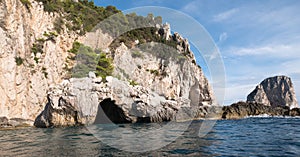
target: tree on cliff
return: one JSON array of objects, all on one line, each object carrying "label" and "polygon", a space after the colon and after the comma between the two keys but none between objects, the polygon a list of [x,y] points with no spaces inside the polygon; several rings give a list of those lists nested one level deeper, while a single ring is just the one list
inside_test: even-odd
[{"label": "tree on cliff", "polygon": [[100,76],[105,79],[107,75],[108,76],[111,76],[113,72],[114,68],[112,64],[112,59],[107,57],[105,53],[100,53],[99,60],[98,58],[98,63],[96,69],[96,75],[99,76]]}]

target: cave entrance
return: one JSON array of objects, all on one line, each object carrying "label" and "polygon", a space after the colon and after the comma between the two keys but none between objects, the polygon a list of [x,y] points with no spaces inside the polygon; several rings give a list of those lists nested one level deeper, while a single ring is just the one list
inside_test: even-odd
[{"label": "cave entrance", "polygon": [[115,104],[115,101],[112,101],[109,97],[108,99],[104,99],[98,106],[98,109],[95,121],[94,120],[94,124],[101,124],[116,123],[114,124],[123,123],[130,123],[131,121],[127,119],[123,111],[119,106]]}]

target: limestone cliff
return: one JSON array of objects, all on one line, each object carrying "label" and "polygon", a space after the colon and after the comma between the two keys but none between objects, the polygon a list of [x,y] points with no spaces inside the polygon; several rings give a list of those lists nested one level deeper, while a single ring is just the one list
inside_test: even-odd
[{"label": "limestone cliff", "polygon": [[51,84],[55,84],[61,82],[62,78],[65,74],[66,59],[69,54],[67,52],[71,47],[73,42],[77,35],[63,31],[59,34],[54,30],[54,20],[60,16],[58,14],[45,12],[43,8],[43,4],[32,0],[27,4],[22,3],[20,0],[0,0],[0,61],[1,65],[0,70],[0,115],[10,118],[20,118],[33,120],[39,112],[43,109],[43,105],[46,101],[45,95],[50,83]]},{"label": "limestone cliff", "polygon": [[111,55],[111,51],[106,52],[112,56],[115,69],[113,76],[107,76],[105,80],[100,77],[96,77],[93,71],[89,73],[90,78],[84,78],[65,80],[61,84],[49,89],[48,96],[48,101],[45,108],[35,121],[35,126],[40,127],[64,126],[114,122],[116,123],[155,122],[169,121],[173,120],[180,121],[189,120],[197,118],[206,118],[211,113],[210,109],[217,104],[210,86],[200,67],[195,64],[194,54],[190,51],[188,41],[176,33],[169,40],[175,40],[178,44],[176,49],[166,45],[152,42],[134,47],[130,49],[122,43]]},{"label": "limestone cliff", "polygon": [[134,86],[129,84],[129,82],[122,81],[112,77],[106,77],[106,84],[100,78],[96,78],[91,75],[93,77],[87,78],[74,78],[64,81],[59,85],[52,87],[47,95],[48,101],[43,112],[36,118],[34,125],[38,127],[69,126],[99,123],[107,123],[111,122],[116,123],[156,122],[175,120],[177,121],[188,120],[196,118],[205,118],[209,111],[209,106],[200,105],[196,106],[191,104],[191,100],[181,97],[174,100],[167,100],[164,96],[160,96],[149,88],[137,85]]},{"label": "limestone cliff", "polygon": [[[113,41],[113,37],[99,29],[89,33],[87,27],[82,34],[82,28],[74,29],[81,25],[70,26],[70,23],[75,23],[77,19],[70,21],[60,20],[64,13],[52,11],[45,11],[45,4],[40,0],[21,1],[17,0],[0,0],[0,96],[0,117],[4,117],[4,124],[18,120],[32,122],[40,114],[39,118],[46,118],[44,125],[49,126],[51,117],[57,120],[65,119],[71,123],[61,123],[66,125],[83,124],[91,121],[79,122],[90,116],[95,116],[98,110],[98,106],[104,99],[114,101],[119,105],[126,102],[116,99],[120,94],[113,91],[106,91],[113,96],[103,96],[100,91],[94,93],[98,99],[93,99],[92,107],[88,109],[64,98],[64,96],[75,96],[81,92],[69,95],[63,91],[57,95],[60,105],[69,107],[70,111],[64,109],[60,110],[54,105],[58,100],[53,100],[50,93],[54,91],[53,87],[59,86],[65,79],[70,77],[70,70],[76,61],[69,60],[75,55],[68,51],[73,47],[74,41],[81,42],[94,48],[98,48],[113,58],[113,63],[115,70],[113,74],[115,82],[125,85],[129,82],[137,87],[128,87],[124,89],[148,93],[147,98],[138,98],[142,95],[136,95],[138,99],[142,99],[141,105],[147,108],[141,116],[145,121],[158,121],[169,120],[177,111],[177,107],[186,103],[190,105],[193,114],[204,116],[208,112],[202,107],[216,104],[211,88],[200,67],[196,65],[195,59],[189,47],[188,41],[177,33],[170,34],[170,24],[158,25],[155,32],[159,40],[163,39],[170,46],[153,42],[142,43],[137,39],[131,48],[122,44],[118,45],[115,49],[111,49],[110,45]],[[157,108],[149,100],[161,100]],[[139,121],[128,114],[126,119],[133,121]],[[138,110],[139,104],[131,108],[127,111]],[[80,96],[81,100],[89,102],[89,98]],[[111,14],[118,11],[110,7]],[[49,4],[46,9],[55,10]],[[91,87],[86,87],[87,91],[95,85],[90,83]],[[151,120],[145,120],[145,116],[149,116]],[[111,89],[103,87],[103,91]],[[81,115],[81,119],[73,118]],[[57,31],[58,21],[61,22]],[[185,102],[178,103],[181,99]],[[58,113],[51,116],[50,113]],[[69,117],[60,118],[69,115]]]},{"label": "limestone cliff", "polygon": [[264,80],[255,88],[255,90],[250,93],[247,97],[247,101],[252,102],[256,102],[264,104],[268,106],[289,106],[287,107],[293,108],[298,107],[298,105],[295,93],[293,86],[293,84],[290,78],[285,76],[274,76],[276,77],[271,77]]}]

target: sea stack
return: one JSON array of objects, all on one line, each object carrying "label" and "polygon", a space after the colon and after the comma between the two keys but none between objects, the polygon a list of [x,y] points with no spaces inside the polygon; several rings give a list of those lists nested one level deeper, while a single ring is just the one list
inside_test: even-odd
[{"label": "sea stack", "polygon": [[274,76],[276,77],[271,77],[264,80],[258,85],[256,87],[247,97],[247,102],[254,102],[261,103],[265,105],[274,107],[279,106],[287,106],[291,108],[295,108],[299,106],[298,105],[294,89],[293,84],[290,77],[284,76]]}]

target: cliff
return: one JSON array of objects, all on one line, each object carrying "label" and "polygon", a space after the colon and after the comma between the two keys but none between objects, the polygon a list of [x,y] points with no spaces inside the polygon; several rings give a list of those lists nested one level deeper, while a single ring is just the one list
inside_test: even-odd
[{"label": "cliff", "polygon": [[[0,61],[1,65],[0,72],[0,116],[4,125],[25,124],[32,125],[33,121],[37,118],[41,126],[50,126],[54,124],[69,125],[92,123],[97,115],[98,105],[109,100],[118,108],[128,106],[121,111],[125,113],[126,122],[139,122],[139,117],[148,122],[162,121],[174,119],[175,115],[182,106],[189,106],[189,113],[198,117],[204,117],[207,112],[207,107],[216,104],[211,88],[200,67],[196,65],[195,58],[190,50],[188,41],[177,33],[170,34],[170,24],[160,25],[161,18],[148,16],[144,18],[134,15],[120,15],[120,19],[128,18],[144,19],[156,27],[138,29],[135,33],[125,35],[116,40],[116,32],[110,32],[109,25],[96,30],[91,30],[98,22],[119,11],[110,5],[106,8],[95,7],[92,2],[81,2],[63,1],[55,3],[50,1],[36,0],[23,1],[17,0],[0,0]],[[69,78],[76,75],[74,68],[82,62],[77,57],[82,55],[75,51],[76,42],[83,43],[80,47],[89,46],[88,50],[99,51],[112,59],[113,72],[111,80],[105,83],[105,75],[102,83],[88,83],[90,87],[84,85],[84,81],[91,82],[89,79],[85,79],[79,88],[74,82],[82,81]],[[112,84],[119,84],[129,91],[133,90],[139,94],[132,96],[120,93],[112,88]],[[82,7],[86,12],[91,13],[80,17],[74,16],[81,10],[74,7]],[[92,100],[80,94],[82,90],[94,96]],[[133,105],[118,97],[126,97],[135,102],[141,102]],[[142,105],[142,114],[137,116],[131,114],[134,110],[138,110]],[[92,71],[99,75],[99,67],[92,67]],[[73,87],[69,90],[65,89],[67,81]],[[65,119],[65,122],[52,122],[55,120]],[[99,90],[90,89],[102,85]],[[162,41],[166,44],[158,44]],[[88,75],[84,72],[83,77]]]},{"label": "cliff", "polygon": [[186,98],[181,97],[175,100],[169,100],[151,90],[150,88],[137,85],[131,85],[127,82],[119,80],[110,76],[106,78],[105,84],[100,78],[93,77],[93,73],[89,73],[91,74],[89,78],[73,78],[69,80],[65,80],[62,84],[52,87],[47,97],[48,101],[43,112],[36,118],[34,125],[38,127],[68,126],[92,124],[105,123],[128,123],[149,122],[178,121],[189,120],[197,118],[204,118],[209,112],[209,106],[201,104],[202,105],[195,105],[191,104],[191,100]]},{"label": "cliff", "polygon": [[67,51],[72,47],[72,43],[79,36],[74,33],[63,31],[59,34],[54,30],[54,24],[59,15],[54,13],[45,12],[43,4],[32,0],[27,4],[23,3],[19,0],[0,0],[0,61],[1,65],[0,72],[0,93],[1,97],[0,102],[0,116],[4,116],[10,119],[15,118],[29,119],[29,120],[33,121],[37,114],[43,109],[43,105],[46,101],[45,95],[50,84],[56,84],[61,82],[66,73],[64,69],[66,66],[66,58],[70,55]]},{"label": "cliff", "polygon": [[286,76],[274,76],[276,77],[271,77],[264,80],[258,85],[256,87],[247,97],[247,102],[241,102],[235,103],[229,106],[224,106],[222,110],[223,110],[222,119],[236,119],[243,118],[249,116],[267,115],[270,116],[300,116],[300,110],[298,106],[295,93],[292,82],[290,78]]},{"label": "cliff", "polygon": [[[210,113],[210,109],[217,104],[209,84],[200,67],[195,64],[194,54],[190,51],[188,42],[177,33],[170,36],[169,41],[176,41],[177,45],[176,48],[153,42],[137,45],[130,49],[122,42],[113,52],[109,50],[106,56],[112,56],[114,70],[112,74],[115,77],[109,76],[97,77],[93,72],[89,72],[89,78],[73,78],[69,80],[64,80],[62,84],[50,89],[47,96],[48,101],[44,110],[36,119],[34,125],[40,127],[66,126],[92,124],[97,123],[126,123],[175,121],[182,121],[200,118],[206,118]],[[81,71],[73,71],[74,74]]]}]

